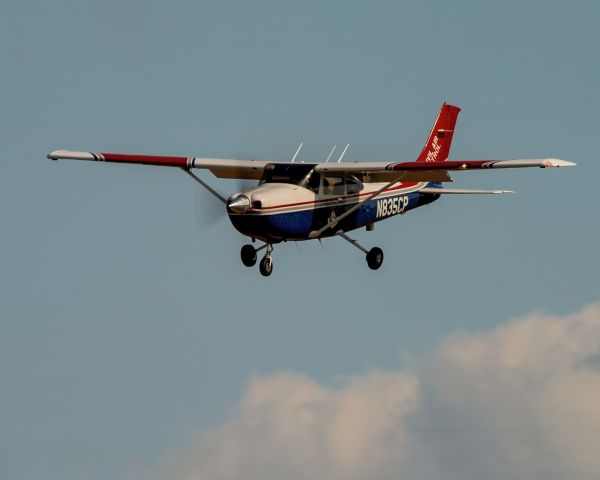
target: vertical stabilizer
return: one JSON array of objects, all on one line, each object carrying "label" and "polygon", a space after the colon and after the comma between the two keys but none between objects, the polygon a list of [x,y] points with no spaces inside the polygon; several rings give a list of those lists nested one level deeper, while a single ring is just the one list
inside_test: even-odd
[{"label": "vertical stabilizer", "polygon": [[445,161],[448,157],[456,123],[460,108],[456,106],[444,103],[441,108],[432,130],[422,151],[416,161],[419,162],[434,162]]}]

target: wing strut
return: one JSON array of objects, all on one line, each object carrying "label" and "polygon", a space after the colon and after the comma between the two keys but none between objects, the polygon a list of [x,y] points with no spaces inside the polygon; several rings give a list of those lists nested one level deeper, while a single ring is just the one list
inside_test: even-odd
[{"label": "wing strut", "polygon": [[226,199],[209,185],[193,173],[188,169],[182,167],[181,169],[185,172],[197,182],[210,192],[213,195],[224,204],[228,204],[227,203]]},{"label": "wing strut", "polygon": [[364,200],[358,203],[347,211],[338,217],[329,222],[323,227],[319,230],[311,231],[308,237],[312,239],[319,237],[324,231],[337,225],[339,221],[345,218],[355,211],[359,208],[366,203],[370,201],[378,195],[382,193],[396,183],[402,180],[409,172],[403,172],[400,176],[395,179],[387,184],[379,190],[370,195]]}]

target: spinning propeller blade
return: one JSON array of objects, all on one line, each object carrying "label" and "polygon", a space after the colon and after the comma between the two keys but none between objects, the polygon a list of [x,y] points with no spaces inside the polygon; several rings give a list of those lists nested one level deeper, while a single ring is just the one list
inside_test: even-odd
[{"label": "spinning propeller blade", "polygon": [[[194,209],[197,225],[203,230],[213,227],[220,221],[227,216],[227,210],[225,205],[221,202],[211,193],[205,188],[197,184],[195,195]],[[250,180],[238,179],[234,181],[221,182],[220,189],[226,199],[233,193],[242,192],[255,186],[257,182]],[[225,187],[228,190],[224,191]]]}]

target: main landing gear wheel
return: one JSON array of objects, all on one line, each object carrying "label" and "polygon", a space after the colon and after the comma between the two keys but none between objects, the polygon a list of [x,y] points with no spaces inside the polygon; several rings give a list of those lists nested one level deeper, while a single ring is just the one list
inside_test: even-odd
[{"label": "main landing gear wheel", "polygon": [[259,266],[260,273],[265,277],[271,275],[273,268],[273,262],[271,256],[267,255],[261,259]]},{"label": "main landing gear wheel", "polygon": [[248,267],[251,267],[255,265],[257,260],[257,253],[255,248],[249,244],[245,244],[241,249],[241,259],[243,264]]},{"label": "main landing gear wheel", "polygon": [[368,265],[372,270],[376,270],[382,265],[384,256],[382,250],[378,247],[374,247],[367,252],[366,258]]},{"label": "main landing gear wheel", "polygon": [[384,256],[382,250],[378,247],[374,247],[368,251],[361,245],[355,240],[347,236],[344,232],[340,230],[336,234],[366,254],[366,260],[370,269],[377,270],[382,265]]}]

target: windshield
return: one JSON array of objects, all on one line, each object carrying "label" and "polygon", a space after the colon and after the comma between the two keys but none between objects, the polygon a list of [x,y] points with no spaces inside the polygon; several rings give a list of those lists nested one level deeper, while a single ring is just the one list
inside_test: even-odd
[{"label": "windshield", "polygon": [[300,164],[289,163],[285,164],[267,164],[264,169],[262,178],[258,184],[269,183],[286,183],[299,185],[300,184],[304,185],[306,184],[315,165],[311,164]]}]

